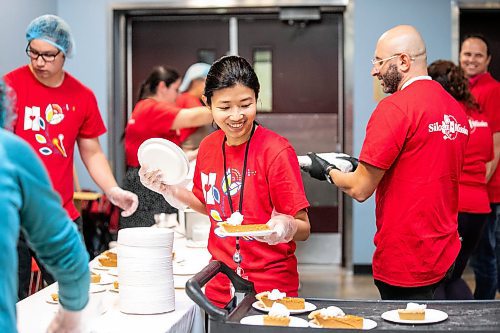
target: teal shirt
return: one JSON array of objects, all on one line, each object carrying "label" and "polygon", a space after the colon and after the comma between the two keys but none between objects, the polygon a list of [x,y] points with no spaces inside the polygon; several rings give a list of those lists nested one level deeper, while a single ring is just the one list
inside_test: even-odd
[{"label": "teal shirt", "polygon": [[74,311],[81,310],[87,304],[90,279],[88,264],[89,258],[75,224],[71,220],[62,206],[59,196],[53,189],[44,166],[30,146],[12,133],[0,129],[0,332],[16,332],[15,305],[17,301],[18,279],[18,264],[17,243],[20,230],[24,233],[31,247],[49,271],[59,283],[59,292],[60,302],[63,308]]}]

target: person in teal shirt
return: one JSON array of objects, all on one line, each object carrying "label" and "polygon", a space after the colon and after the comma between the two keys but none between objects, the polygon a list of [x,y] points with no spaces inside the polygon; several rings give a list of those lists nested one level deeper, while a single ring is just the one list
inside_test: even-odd
[{"label": "person in teal shirt", "polygon": [[58,194],[53,190],[45,168],[28,143],[3,128],[8,125],[11,112],[9,99],[10,91],[0,80],[0,236],[0,332],[16,332],[16,312],[15,305],[17,301],[18,279],[17,273],[18,265],[17,243],[20,232],[23,232],[27,240],[39,257],[59,283],[59,298],[61,306],[49,326],[48,332],[80,332],[81,310],[88,304],[89,294],[90,274],[88,264],[89,258],[76,227],[63,208]]}]

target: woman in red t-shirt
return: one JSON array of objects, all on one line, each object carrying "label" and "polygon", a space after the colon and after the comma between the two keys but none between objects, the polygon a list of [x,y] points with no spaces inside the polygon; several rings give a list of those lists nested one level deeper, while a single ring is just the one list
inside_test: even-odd
[{"label": "woman in red t-shirt", "polygon": [[[306,209],[309,205],[305,195],[296,153],[287,140],[255,122],[259,83],[254,70],[246,60],[237,56],[226,56],[215,62],[208,73],[203,100],[210,109],[219,129],[204,139],[200,145],[194,177],[194,187],[192,192],[178,186],[168,186],[161,183],[159,171],[140,170],[141,180],[145,186],[162,194],[169,202],[187,204],[193,209],[210,217],[211,225],[208,248],[213,260],[222,261],[242,276],[253,282],[257,292],[270,291],[276,288],[290,296],[297,296],[298,284],[297,260],[294,253],[296,246],[294,241],[306,240],[311,232]],[[217,230],[217,223],[242,214],[243,218],[242,224],[266,224],[275,232],[267,236],[238,239],[234,237],[224,237]],[[217,306],[225,306],[231,298],[231,287],[228,279],[220,273],[206,285],[205,294]],[[241,259],[239,265],[232,259],[238,246]]]},{"label": "woman in red t-shirt", "polygon": [[139,166],[137,154],[139,146],[146,140],[152,138],[165,138],[180,146],[180,140],[176,130],[193,126],[199,126],[212,123],[212,115],[206,107],[180,108],[174,104],[177,97],[180,80],[179,74],[174,70],[163,66],[159,66],[154,68],[145,81],[141,84],[138,102],[135,106],[125,130],[125,150],[127,166],[127,170],[124,182],[124,188],[137,194],[139,198],[139,205],[135,213],[128,217],[120,217],[119,228],[151,226],[155,223],[154,215],[160,213],[176,213],[175,209],[165,202],[160,195],[144,187],[140,182],[138,174]]},{"label": "woman in red t-shirt", "polygon": [[474,299],[471,290],[461,277],[471,255],[477,245],[486,222],[490,208],[486,184],[486,165],[493,157],[493,138],[487,119],[469,91],[467,79],[464,77],[463,70],[450,61],[439,60],[432,63],[428,69],[429,75],[443,86],[455,99],[461,103],[469,119],[470,129],[469,141],[466,148],[462,172],[460,176],[459,191],[459,202],[458,229],[461,239],[461,247],[451,277],[439,285],[435,293],[435,299]]}]

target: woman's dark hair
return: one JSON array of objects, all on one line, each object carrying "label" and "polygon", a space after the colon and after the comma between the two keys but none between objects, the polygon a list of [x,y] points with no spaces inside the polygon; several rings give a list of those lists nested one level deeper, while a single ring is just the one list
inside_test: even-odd
[{"label": "woman's dark hair", "polygon": [[257,99],[259,94],[260,86],[258,79],[251,65],[243,58],[239,56],[224,56],[213,63],[208,73],[206,81],[204,94],[206,97],[208,106],[211,106],[211,101],[214,91],[235,86],[238,83],[253,90],[255,94],[255,98]]},{"label": "woman's dark hair", "polygon": [[436,81],[442,85],[444,89],[458,101],[464,103],[469,108],[479,110],[479,105],[474,98],[469,89],[468,84],[468,80],[465,78],[463,70],[452,62],[445,60],[437,60],[428,66],[428,72],[432,79]]},{"label": "woman's dark hair", "polygon": [[140,87],[138,97],[138,101],[149,97],[155,94],[158,86],[160,82],[164,82],[167,87],[168,87],[173,83],[178,80],[180,76],[179,76],[178,72],[171,68],[164,66],[156,66],[151,72],[146,80],[142,82]]}]

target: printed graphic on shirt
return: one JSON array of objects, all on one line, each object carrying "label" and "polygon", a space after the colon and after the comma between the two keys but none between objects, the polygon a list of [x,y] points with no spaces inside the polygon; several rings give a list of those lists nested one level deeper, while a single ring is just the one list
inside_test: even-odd
[{"label": "printed graphic on shirt", "polygon": [[469,118],[470,133],[474,133],[477,127],[478,128],[485,128],[489,127],[488,122],[480,120],[475,120],[471,118]]},{"label": "printed graphic on shirt", "polygon": [[[233,197],[237,195],[240,191],[242,183],[242,178],[240,173],[237,169],[228,168],[225,174],[227,181],[224,178],[220,183],[221,191],[215,185],[216,183],[216,173],[212,173],[206,174],[202,172],[201,177],[202,189],[206,205],[215,205],[210,209],[209,216],[216,222],[224,222],[231,213],[230,208],[226,213],[225,208],[225,201],[221,197],[221,192],[225,195],[230,195]],[[217,231],[218,227],[214,231],[218,237],[223,238],[227,236],[221,234]],[[256,174],[256,172],[248,170],[247,172],[247,176],[251,176]],[[241,238],[248,241],[254,240],[254,238],[245,236]]]},{"label": "printed graphic on shirt", "polygon": [[216,203],[214,202],[220,202],[220,195],[218,191],[215,187],[216,177],[216,173],[209,173],[208,175],[204,173],[201,173],[202,188],[205,201],[206,205],[212,205]]},{"label": "printed graphic on shirt", "polygon": [[442,132],[444,140],[453,140],[457,138],[458,134],[468,135],[468,129],[463,125],[459,124],[455,118],[451,115],[444,115],[444,119],[441,123],[437,122],[428,125],[429,133],[438,132]]},{"label": "printed graphic on shirt", "polygon": [[[63,109],[57,104],[50,104],[45,108],[44,117],[41,116],[40,111],[40,107],[36,106],[28,107],[26,105],[25,110],[24,123],[23,127],[24,131],[43,132],[34,134],[36,142],[37,142],[43,146],[37,149],[43,156],[48,156],[55,152],[58,153],[64,157],[68,157],[66,151],[64,144],[64,135],[60,133],[53,135],[50,134],[49,127],[53,129],[55,125],[60,124],[65,117]],[[66,104],[66,109],[70,109],[69,108]]]},{"label": "printed graphic on shirt", "polygon": [[[229,188],[229,195],[233,196],[237,194],[239,191],[241,187],[241,175],[239,171],[235,169],[228,168],[227,172],[226,170],[227,185]],[[223,193],[227,193],[228,191],[226,187],[226,182],[223,178],[221,186],[223,191]]]}]

